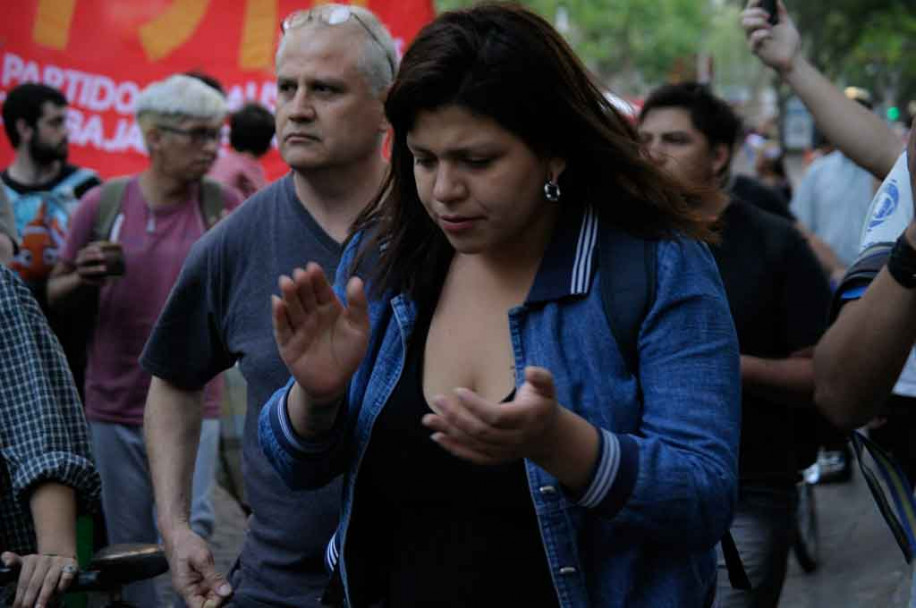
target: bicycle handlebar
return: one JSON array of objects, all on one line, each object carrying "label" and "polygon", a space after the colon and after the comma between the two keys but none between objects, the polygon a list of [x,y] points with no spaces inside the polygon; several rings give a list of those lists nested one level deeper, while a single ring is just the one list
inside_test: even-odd
[{"label": "bicycle handlebar", "polygon": [[[67,592],[92,591],[112,591],[126,584],[154,577],[167,571],[168,565],[161,547],[147,544],[123,544],[107,546],[95,554],[87,568],[79,571]],[[10,567],[0,566],[0,588],[18,581],[19,567]]]},{"label": "bicycle handlebar", "polygon": [[[99,571],[89,570],[78,572],[72,584],[67,588],[67,592],[98,591],[105,591],[110,589],[102,579]],[[10,567],[0,566],[0,588],[17,582],[19,574],[19,566]]]}]

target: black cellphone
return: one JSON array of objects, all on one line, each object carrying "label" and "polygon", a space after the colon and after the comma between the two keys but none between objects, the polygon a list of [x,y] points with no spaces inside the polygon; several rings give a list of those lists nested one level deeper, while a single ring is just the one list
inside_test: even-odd
[{"label": "black cellphone", "polygon": [[761,0],[759,6],[764,10],[768,11],[769,15],[768,21],[770,25],[776,25],[779,21],[778,13],[777,0]]}]

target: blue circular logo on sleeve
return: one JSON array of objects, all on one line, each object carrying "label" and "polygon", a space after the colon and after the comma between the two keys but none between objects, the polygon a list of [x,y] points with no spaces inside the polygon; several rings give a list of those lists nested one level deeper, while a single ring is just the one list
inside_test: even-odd
[{"label": "blue circular logo on sleeve", "polygon": [[899,204],[900,193],[895,180],[891,180],[883,186],[879,195],[879,199],[875,205],[874,212],[869,220],[868,227],[869,231],[879,226],[894,214]]}]

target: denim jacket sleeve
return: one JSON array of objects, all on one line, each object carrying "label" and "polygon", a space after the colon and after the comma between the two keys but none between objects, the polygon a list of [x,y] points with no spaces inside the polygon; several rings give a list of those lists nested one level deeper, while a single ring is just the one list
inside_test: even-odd
[{"label": "denim jacket sleeve", "polygon": [[288,417],[286,400],[295,380],[291,377],[286,385],[274,393],[262,410],[259,419],[259,442],[268,460],[287,485],[291,489],[316,488],[325,485],[343,472],[346,464],[344,452],[346,445],[344,440],[345,424],[347,417],[347,406],[343,404],[332,429],[324,436],[316,440],[308,440],[298,435],[293,428]]},{"label": "denim jacket sleeve", "polygon": [[[286,398],[295,381],[292,377],[285,386],[274,393],[262,409],[259,417],[258,434],[261,448],[270,463],[290,488],[315,488],[323,486],[345,471],[347,463],[347,431],[349,390],[332,429],[323,437],[317,440],[308,440],[297,435],[288,418]],[[350,277],[351,263],[356,254],[361,239],[358,235],[348,243],[339,263],[335,279],[334,289],[338,298],[345,302],[346,284]]]},{"label": "denim jacket sleeve", "polygon": [[737,495],[738,451],[740,428],[740,362],[738,344],[725,293],[714,261],[706,245],[686,240],[662,241],[658,249],[657,297],[641,328],[639,338],[639,379],[643,400],[639,427],[636,433],[617,434],[619,458],[615,481],[593,510],[653,542],[700,548],[712,547],[725,533],[730,523]]}]

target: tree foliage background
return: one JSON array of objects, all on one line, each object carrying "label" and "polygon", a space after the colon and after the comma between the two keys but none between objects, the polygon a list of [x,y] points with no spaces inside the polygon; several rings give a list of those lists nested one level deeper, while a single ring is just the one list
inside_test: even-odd
[{"label": "tree foliage background", "polygon": [[[642,95],[650,88],[681,73],[689,72],[697,55],[712,57],[715,68],[714,85],[727,92],[756,90],[773,78],[747,51],[739,21],[745,2],[738,0],[521,0],[524,4],[556,24],[588,66],[613,90],[626,95]],[[806,54],[818,67],[839,84],[854,84],[868,88],[881,100],[898,104],[916,98],[916,0],[787,0],[788,7],[802,34]],[[446,10],[475,4],[474,0],[436,0],[437,9]]]}]

